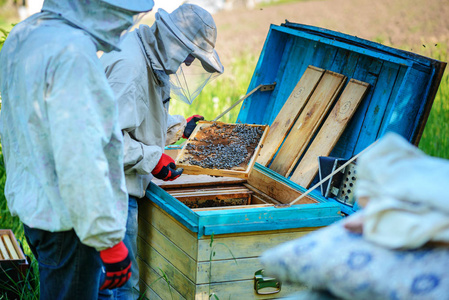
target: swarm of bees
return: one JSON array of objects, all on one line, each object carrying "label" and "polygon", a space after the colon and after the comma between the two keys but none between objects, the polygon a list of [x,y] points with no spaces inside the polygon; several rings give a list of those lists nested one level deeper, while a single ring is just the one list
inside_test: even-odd
[{"label": "swarm of bees", "polygon": [[214,122],[209,126],[204,126],[200,127],[195,136],[190,138],[185,148],[187,154],[178,163],[194,165],[210,169],[232,169],[238,167],[243,167],[248,163],[264,132],[263,128],[256,126],[252,126],[244,124],[227,124]]}]

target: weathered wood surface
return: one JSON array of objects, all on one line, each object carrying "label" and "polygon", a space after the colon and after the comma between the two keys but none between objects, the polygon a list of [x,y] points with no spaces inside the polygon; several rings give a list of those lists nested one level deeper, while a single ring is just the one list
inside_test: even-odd
[{"label": "weathered wood surface", "polygon": [[[138,259],[140,270],[140,287],[147,297],[166,299],[203,299],[206,288],[224,297],[238,297],[243,294],[246,299],[264,299],[268,297],[255,294],[253,287],[254,272],[262,268],[257,258],[265,251],[281,243],[303,236],[318,228],[293,229],[267,232],[256,232],[249,234],[236,234],[216,235],[213,239],[209,236],[198,239],[181,224],[155,205],[148,201],[141,201],[139,212]],[[286,295],[293,290],[284,285],[282,291],[277,296]],[[169,283],[165,282],[164,276],[168,279]],[[247,285],[252,282],[251,286]]]},{"label": "weathered wood surface", "polygon": [[329,155],[361,102],[369,87],[367,83],[351,79],[338,100],[311,144],[293,173],[290,180],[304,187],[308,188],[318,172],[318,156],[329,156]]},{"label": "weathered wood surface", "polygon": [[142,234],[142,238],[147,239],[147,234],[143,231],[148,227],[148,223],[155,227],[162,234],[181,248],[180,249],[195,260],[197,259],[197,239],[196,235],[159,207],[154,204],[150,201],[144,201],[139,202],[139,219],[146,221],[145,227],[141,227],[139,222],[139,235]]},{"label": "weathered wood surface", "polygon": [[246,179],[241,178],[229,177],[218,177],[207,175],[196,175],[182,174],[180,177],[173,181],[165,181],[153,178],[152,182],[164,189],[179,188],[183,188],[191,186],[196,186],[200,185],[202,186],[211,185],[215,186],[231,184],[236,184],[246,182]]},{"label": "weathered wood surface", "polygon": [[[196,267],[197,264],[195,259],[185,253],[180,247],[184,246],[172,241],[158,230],[161,228],[156,228],[139,218],[139,235],[147,244],[152,246],[155,250],[168,260],[182,273],[193,281],[195,281]],[[149,250],[141,249],[140,252],[147,251]]]},{"label": "weathered wood surface", "polygon": [[323,120],[325,116],[341,89],[346,79],[344,75],[339,74],[330,71],[326,71],[305,107],[295,123],[270,166],[271,169],[283,176],[289,176],[288,172],[296,163],[304,151]]},{"label": "weathered wood surface", "polygon": [[309,66],[292,92],[274,121],[270,127],[270,130],[265,141],[258,157],[257,162],[265,166],[270,162],[287,134],[290,129],[293,125],[315,89],[325,70],[310,66]]},{"label": "weathered wood surface", "polygon": [[273,204],[261,203],[256,203],[253,205],[252,203],[251,206],[245,205],[240,205],[221,207],[213,207],[197,208],[191,209],[196,212],[213,211],[219,211],[224,209],[224,208],[228,210],[245,209],[252,208],[258,208],[269,207],[273,206]]},{"label": "weathered wood surface", "polygon": [[159,275],[163,275],[161,269],[170,281],[173,287],[182,295],[188,299],[192,297],[195,293],[196,285],[192,279],[192,278],[196,278],[196,274],[190,274],[191,279],[185,275],[177,268],[167,259],[150,245],[145,242],[140,238],[138,240],[139,255],[139,259],[145,263],[144,268],[150,268],[156,271]]},{"label": "weathered wood surface", "polygon": [[[284,242],[301,237],[317,229],[318,228],[300,228],[296,229],[277,231],[263,231],[241,234],[216,235],[210,248],[211,236],[206,236],[198,241],[198,262],[204,262],[220,260],[230,260],[237,258],[258,257],[266,250]],[[211,257],[211,251],[213,248],[215,252],[215,255]]]},{"label": "weathered wood surface", "polygon": [[10,255],[9,255],[5,245],[2,239],[0,239],[0,252],[3,259],[7,260],[11,259]]},{"label": "weathered wood surface", "polygon": [[9,235],[5,234],[3,234],[2,237],[2,239],[8,252],[8,253],[12,259],[19,259],[19,257],[13,244]]},{"label": "weathered wood surface", "polygon": [[148,299],[173,299],[186,300],[193,299],[195,298],[183,296],[179,291],[170,284],[164,280],[162,272],[159,270],[155,270],[144,262],[138,257],[139,270],[140,274],[140,281],[144,283],[140,285],[141,291]]},{"label": "weathered wood surface", "polygon": [[[270,177],[256,169],[253,169],[248,179],[248,184],[270,197],[281,203],[285,204],[295,199],[302,194],[302,193],[275,179]],[[312,203],[316,203],[317,201],[310,197],[305,197],[301,203],[301,204]]]},{"label": "weathered wood surface", "polygon": [[195,300],[209,300],[215,297],[209,298],[209,294],[213,293],[217,295],[218,299],[262,299],[281,299],[286,296],[305,289],[308,288],[304,285],[294,284],[283,284],[281,291],[279,293],[268,295],[260,295],[255,293],[254,288],[254,282],[253,278],[248,280],[236,281],[232,281],[219,283],[207,284],[199,285],[197,291]]},{"label": "weathered wood surface", "polygon": [[272,197],[268,196],[258,189],[248,184],[245,184],[246,187],[251,190],[255,192],[255,195],[253,195],[252,203],[255,204],[256,202],[254,201],[261,201],[261,203],[268,204],[280,204],[282,203],[278,201]]}]

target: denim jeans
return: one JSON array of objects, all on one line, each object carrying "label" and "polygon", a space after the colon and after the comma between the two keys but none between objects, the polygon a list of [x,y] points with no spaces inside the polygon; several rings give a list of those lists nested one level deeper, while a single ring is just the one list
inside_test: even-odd
[{"label": "denim jeans", "polygon": [[81,243],[74,230],[59,232],[50,232],[43,230],[31,228],[24,224],[25,236],[30,248],[38,262],[40,278],[40,299],[96,299],[100,283],[100,275],[102,267],[102,263],[98,252],[93,248]]},{"label": "denim jeans", "polygon": [[120,300],[131,299],[138,299],[140,295],[139,292],[139,270],[137,262],[137,240],[138,220],[137,222],[138,214],[138,202],[136,197],[129,195],[128,215],[124,243],[128,249],[132,264],[131,269],[132,275],[125,285],[119,288],[111,290],[104,290],[99,292],[98,298],[103,300],[108,299]]}]

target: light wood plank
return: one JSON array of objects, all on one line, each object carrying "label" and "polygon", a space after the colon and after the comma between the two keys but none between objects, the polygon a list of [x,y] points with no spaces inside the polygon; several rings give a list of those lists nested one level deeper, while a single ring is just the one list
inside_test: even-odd
[{"label": "light wood plank", "polygon": [[19,257],[12,243],[10,236],[5,234],[6,235],[2,235],[2,240],[3,238],[4,243],[9,254],[12,259],[19,259]]},{"label": "light wood plank", "polygon": [[[231,235],[223,236],[214,236],[212,247],[210,247],[210,236],[199,240],[198,261],[203,262],[213,260],[257,257],[259,256],[268,249],[284,242],[299,238],[317,229],[318,228],[301,228],[294,231],[278,232],[280,231],[266,232],[259,232],[258,234],[246,235],[239,235],[235,236]],[[211,257],[212,248],[215,253],[216,254]]]},{"label": "light wood plank", "polygon": [[186,188],[169,189],[165,189],[170,195],[181,193],[195,193],[200,192],[198,193],[211,191],[216,192],[226,191],[239,190],[245,190],[246,188],[242,185],[232,185],[228,186],[201,186]]},{"label": "light wood plank", "polygon": [[280,111],[270,127],[270,130],[265,141],[258,157],[257,162],[265,166],[270,162],[290,129],[295,122],[301,112],[315,89],[325,70],[311,66],[309,66],[306,70]]},{"label": "light wood plank", "polygon": [[3,258],[3,259],[7,260],[11,259],[6,248],[4,243],[2,239],[0,239],[0,252]]},{"label": "light wood plank", "polygon": [[[148,200],[143,201],[139,202],[139,218],[140,218],[151,224],[162,234],[172,242],[180,247],[180,249],[188,254],[192,259],[196,260],[198,248],[197,247],[197,236],[189,230],[167,213]],[[143,234],[139,232],[139,235]]]},{"label": "light wood plank", "polygon": [[[150,245],[160,253],[178,269],[186,276],[195,282],[196,270],[196,260],[189,256],[186,252],[182,251],[179,244],[175,244],[153,226],[141,219],[139,219],[139,235],[146,243]],[[139,251],[143,251],[141,248]]]},{"label": "light wood plank", "polygon": [[254,192],[255,192],[255,195],[252,196],[253,200],[253,204],[254,203],[257,201],[261,202],[258,204],[280,204],[282,203],[273,198],[263,193],[263,192],[256,188],[248,184],[245,184],[245,186],[246,186]]},{"label": "light wood plank", "polygon": [[157,251],[139,237],[138,240],[139,255],[140,259],[147,264],[142,267],[146,268],[150,267],[155,270],[159,270],[159,268],[164,271],[164,272],[169,279],[171,284],[180,294],[188,299],[193,299],[195,292],[195,284],[192,280],[187,277],[180,271],[169,261],[165,258]]},{"label": "light wood plank", "polygon": [[182,191],[178,193],[174,192],[170,193],[173,197],[178,198],[188,197],[203,196],[211,196],[222,195],[224,196],[229,195],[228,199],[229,198],[231,198],[233,194],[234,195],[238,195],[251,194],[252,192],[245,188],[246,189],[241,188],[243,189],[222,190],[210,190],[206,191],[186,192]]},{"label": "light wood plank", "polygon": [[258,295],[254,290],[254,279],[250,280],[233,281],[218,283],[198,285],[197,293],[195,299],[196,300],[206,300],[215,299],[213,296],[209,298],[210,293],[214,293],[220,299],[240,299],[244,300],[255,299],[279,299],[280,297],[284,297],[298,291],[304,290],[307,288],[305,285],[295,284],[291,284],[283,283],[280,292],[275,294],[265,295]]},{"label": "light wood plank", "polygon": [[233,281],[253,279],[256,271],[263,268],[258,257],[251,257],[253,258],[236,259],[202,262],[198,264],[197,284],[202,284],[222,282],[229,281]]},{"label": "light wood plank", "polygon": [[271,207],[274,205],[272,204],[255,204],[250,206],[246,205],[240,205],[221,207],[217,207],[203,208],[199,208],[191,209],[194,211],[205,211],[220,210],[227,209],[225,210],[233,209],[237,209],[254,208]]},{"label": "light wood plank", "polygon": [[346,78],[345,76],[331,71],[326,71],[302,112],[296,121],[278,153],[269,168],[286,178],[289,174],[288,171],[294,166],[299,158],[306,148],[316,131],[319,127],[329,109],[336,98],[342,87]]},{"label": "light wood plank", "polygon": [[[185,300],[186,298],[181,295],[175,288],[165,281],[161,274],[156,271],[149,266],[138,257],[137,259],[139,266],[140,280],[144,282],[146,286],[150,287],[153,291],[153,293],[147,290],[145,296],[152,300],[151,294],[156,293],[160,298],[165,299],[174,299]],[[170,278],[167,279],[170,281]]]},{"label": "light wood plank", "polygon": [[142,280],[139,281],[139,286],[141,293],[141,295],[139,299],[144,300],[144,299],[159,300],[163,300],[157,293]]},{"label": "light wood plank", "polygon": [[[248,184],[270,197],[280,202],[285,204],[290,202],[294,200],[299,197],[302,193],[292,188],[286,184],[279,181],[270,177],[256,169],[253,169],[248,179]],[[302,204],[317,203],[317,201],[309,196],[305,196],[298,204]]]},{"label": "light wood plank", "polygon": [[208,175],[195,175],[183,174],[175,180],[171,181],[165,181],[153,178],[152,182],[159,186],[163,188],[182,188],[192,186],[218,185],[227,184],[234,184],[244,182],[247,180],[241,178],[229,177],[216,177]]},{"label": "light wood plank", "polygon": [[252,203],[251,201],[252,206],[254,203],[254,205],[263,204],[278,204],[280,203],[272,202],[268,202],[267,200],[263,200],[266,199],[256,195],[253,195],[252,198]]},{"label": "light wood plank", "polygon": [[368,90],[369,84],[357,80],[351,79],[318,133],[294,172],[291,177],[290,180],[304,187],[308,188],[318,172],[318,156],[328,156],[331,152],[362,100]]}]

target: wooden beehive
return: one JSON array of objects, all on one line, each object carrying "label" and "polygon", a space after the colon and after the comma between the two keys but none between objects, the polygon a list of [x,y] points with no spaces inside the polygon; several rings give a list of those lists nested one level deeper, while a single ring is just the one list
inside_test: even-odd
[{"label": "wooden beehive", "polygon": [[[139,256],[141,288],[150,299],[197,299],[208,299],[213,293],[220,299],[266,299],[279,298],[292,292],[291,286],[283,283],[279,292],[274,286],[265,291],[277,292],[269,295],[260,294],[255,288],[260,277],[258,257],[262,252],[282,242],[299,237],[320,227],[328,225],[353,212],[353,208],[331,198],[322,197],[318,188],[294,205],[287,205],[305,192],[308,186],[317,181],[315,159],[322,154],[345,159],[353,157],[389,131],[397,132],[414,144],[418,144],[446,64],[438,61],[329,30],[288,22],[280,26],[272,25],[270,29],[248,90],[252,90],[261,84],[276,83],[274,90],[255,92],[243,102],[237,121],[243,124],[261,124],[270,126],[263,148],[247,178],[218,178],[195,175],[181,176],[179,188],[200,190],[207,187],[220,187],[232,185],[233,190],[245,188],[252,191],[248,205],[240,205],[191,208],[170,194],[176,187],[160,182],[151,183],[139,208]],[[156,280],[165,274],[169,281]]]}]

